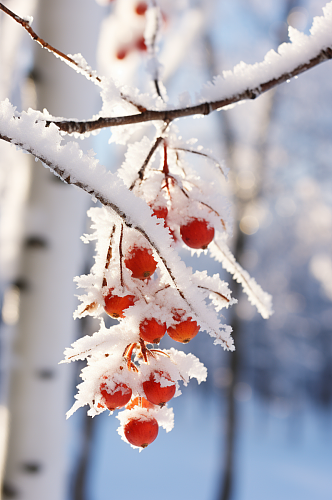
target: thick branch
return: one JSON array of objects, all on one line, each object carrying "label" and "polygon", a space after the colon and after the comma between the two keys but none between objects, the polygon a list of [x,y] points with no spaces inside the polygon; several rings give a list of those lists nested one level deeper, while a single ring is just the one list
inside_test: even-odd
[{"label": "thick branch", "polygon": [[147,110],[139,114],[117,117],[101,117],[93,121],[62,121],[56,122],[48,121],[47,124],[54,123],[62,131],[69,133],[80,133],[82,134],[103,128],[147,122],[152,121],[171,121],[175,119],[196,115],[207,115],[214,111],[247,99],[254,99],[269,90],[326,61],[332,58],[332,48],[328,47],[320,51],[315,57],[311,58],[308,62],[302,63],[290,71],[284,73],[279,76],[268,80],[252,88],[248,88],[244,91],[216,101],[202,103],[197,105],[179,109],[164,110],[160,111]]}]

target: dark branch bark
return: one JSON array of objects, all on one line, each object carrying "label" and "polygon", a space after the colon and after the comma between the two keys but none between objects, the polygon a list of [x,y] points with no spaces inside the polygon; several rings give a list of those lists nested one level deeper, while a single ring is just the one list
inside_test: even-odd
[{"label": "dark branch bark", "polygon": [[[25,29],[30,35],[32,39],[42,46],[42,48],[46,49],[53,54],[61,59],[70,66],[73,66],[88,78],[94,81],[95,83],[99,84],[103,81],[100,77],[94,74],[94,71],[90,71],[83,67],[72,58],[62,52],[40,38],[32,28],[27,20],[25,20],[16,14],[6,7],[0,2],[0,11],[2,11],[8,15]],[[134,102],[130,97],[120,92],[120,95],[122,99],[131,104],[141,113],[147,110],[146,108],[138,103]]]},{"label": "dark branch bark", "polygon": [[0,9],[8,15],[14,20],[22,26],[30,35],[33,40],[40,44],[43,48],[48,50],[68,63],[84,71],[89,78],[94,79],[98,82],[101,82],[101,79],[97,76],[95,76],[90,72],[81,67],[76,61],[67,55],[52,46],[37,35],[30,25],[29,21],[25,20],[0,3]]},{"label": "dark branch bark", "polygon": [[[142,106],[134,102],[127,96],[121,93],[120,94],[123,99],[135,106],[139,113],[132,115],[116,117],[101,117],[96,120],[86,121],[76,121],[72,120],[58,121],[46,121],[47,125],[54,123],[62,131],[69,133],[78,133],[82,134],[103,128],[154,121],[159,121],[170,122],[175,119],[196,115],[207,115],[214,111],[247,99],[254,99],[269,90],[314,67],[323,62],[332,58],[332,47],[328,47],[323,49],[314,57],[307,62],[300,64],[292,70],[282,74],[278,77],[268,80],[253,88],[248,88],[242,92],[234,94],[223,99],[215,101],[202,103],[197,105],[184,108],[158,111],[151,110],[147,110]],[[11,11],[0,2],[0,9],[7,14],[26,29],[32,38],[39,43],[42,47],[47,49],[59,57],[63,59],[63,61],[80,69],[88,78],[94,78],[99,84],[102,80],[83,68],[71,58],[53,47],[38,36],[31,27],[28,21],[23,19]]]},{"label": "dark branch bark", "polygon": [[101,117],[96,120],[90,121],[47,121],[47,124],[54,123],[62,131],[69,133],[80,133],[82,134],[103,128],[147,122],[152,121],[159,121],[170,122],[175,119],[196,115],[207,115],[214,111],[247,99],[254,99],[271,89],[320,64],[332,58],[332,48],[329,47],[322,50],[314,57],[307,62],[301,64],[290,71],[270,80],[263,82],[258,86],[246,89],[244,92],[238,93],[217,101],[207,102],[193,106],[179,109],[164,110],[160,111],[147,110],[139,114],[117,117]]}]

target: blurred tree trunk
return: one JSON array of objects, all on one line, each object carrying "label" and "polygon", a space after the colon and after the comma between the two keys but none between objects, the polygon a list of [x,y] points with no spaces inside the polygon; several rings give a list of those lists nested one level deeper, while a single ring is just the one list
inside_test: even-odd
[{"label": "blurred tree trunk", "polygon": [[[71,366],[57,364],[62,360],[64,348],[76,339],[77,335],[72,316],[76,305],[73,277],[81,273],[84,259],[83,245],[80,241],[80,236],[85,229],[86,210],[90,204],[90,197],[81,191],[59,181],[39,163],[32,162],[31,186],[26,211],[24,243],[19,274],[16,280],[20,290],[20,310],[14,349],[15,363],[12,367],[9,404],[10,428],[7,465],[5,475],[4,498],[16,496],[29,500],[43,499],[62,500],[68,496],[71,446],[69,432],[70,422],[66,422],[65,414],[72,404],[73,370]],[[38,46],[35,50],[35,63],[32,75],[36,90],[38,110],[46,107],[53,115],[87,119],[95,113],[99,104],[93,84],[74,72],[49,53]],[[100,18],[96,18],[96,5],[88,0],[56,1],[44,0],[38,4],[36,31],[42,38],[66,53],[82,53],[93,67]],[[87,139],[85,149],[92,148]]]}]

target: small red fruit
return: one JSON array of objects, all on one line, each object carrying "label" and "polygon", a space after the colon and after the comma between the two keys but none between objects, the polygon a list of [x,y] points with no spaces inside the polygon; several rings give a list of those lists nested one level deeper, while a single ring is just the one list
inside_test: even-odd
[{"label": "small red fruit", "polygon": [[163,336],[165,335],[166,331],[166,323],[160,323],[154,318],[149,318],[151,319],[146,319],[141,322],[139,327],[139,331],[141,339],[147,342],[154,344],[158,344]]},{"label": "small red fruit", "polygon": [[[150,375],[149,379],[143,382],[143,387],[147,400],[156,405],[163,406],[174,396],[176,390],[176,386],[174,382],[168,373],[161,371],[153,371]],[[155,378],[156,374],[165,379],[173,383],[170,385],[163,386],[161,382],[157,382]]]},{"label": "small red fruit", "polygon": [[152,252],[146,248],[140,248],[134,245],[130,250],[127,257],[124,261],[126,267],[132,271],[132,277],[139,279],[145,279],[149,277],[153,274],[157,267],[157,263],[153,257]]},{"label": "small red fruit", "polygon": [[154,215],[158,218],[163,219],[165,220],[168,214],[168,210],[166,206],[159,206],[153,207],[155,206],[150,206],[153,212],[153,216]]},{"label": "small red fruit", "polygon": [[136,40],[135,45],[136,49],[140,50],[141,51],[145,51],[147,50],[147,46],[146,45],[144,36],[143,36]]},{"label": "small red fruit", "polygon": [[123,383],[116,383],[114,389],[110,392],[105,382],[100,385],[100,390],[102,397],[102,402],[110,411],[114,411],[115,409],[120,408],[126,405],[130,401],[132,394],[132,389]]},{"label": "small red fruit", "polygon": [[157,420],[153,417],[147,417],[138,417],[132,418],[128,421],[124,427],[124,433],[126,438],[129,442],[131,444],[138,447],[145,448],[154,441],[157,437],[159,428]]},{"label": "small red fruit", "polygon": [[191,339],[195,337],[199,331],[199,326],[196,321],[195,321],[190,317],[183,321],[179,321],[183,315],[183,313],[177,311],[173,315],[174,320],[179,322],[167,328],[167,332],[170,337],[174,340],[178,342],[184,343],[188,343]]},{"label": "small red fruit", "polygon": [[185,244],[191,248],[198,249],[205,249],[214,238],[214,229],[209,222],[204,219],[192,218],[184,225],[180,226],[180,232],[182,239]]},{"label": "small red fruit", "polygon": [[135,10],[136,14],[139,15],[144,15],[147,9],[147,4],[144,2],[140,2],[136,5]]},{"label": "small red fruit", "polygon": [[112,294],[113,289],[112,287],[109,291],[108,295],[104,297],[105,303],[104,309],[106,313],[110,316],[114,318],[119,318],[119,317],[123,318],[125,315],[124,310],[133,305],[136,297],[133,295],[127,295],[123,297],[118,296]]},{"label": "small red fruit", "polygon": [[126,57],[128,52],[127,48],[119,48],[116,53],[116,57],[118,60],[122,60]]}]

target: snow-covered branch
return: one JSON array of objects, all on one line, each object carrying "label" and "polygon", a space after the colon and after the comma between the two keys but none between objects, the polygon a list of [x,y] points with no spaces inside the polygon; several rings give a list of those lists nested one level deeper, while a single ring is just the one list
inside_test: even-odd
[{"label": "snow-covered branch", "polygon": [[248,65],[242,62],[231,71],[226,71],[220,76],[215,77],[213,83],[206,83],[198,97],[199,103],[193,106],[159,110],[148,109],[140,113],[126,116],[108,117],[102,116],[95,120],[87,121],[54,121],[60,130],[70,133],[78,133],[82,134],[103,128],[154,121],[162,121],[169,122],[175,119],[196,115],[207,115],[214,111],[230,106],[247,99],[254,99],[269,90],[332,58],[332,1],[323,8],[324,16],[315,18],[311,30],[310,37],[290,27],[289,31],[290,43],[284,43],[280,45],[276,53],[273,49],[267,53],[263,62],[252,65]]},{"label": "snow-covered branch", "polygon": [[[167,230],[156,222],[156,218],[151,217],[152,211],[143,200],[136,197],[123,183],[119,177],[106,170],[94,157],[83,153],[74,141],[61,146],[62,138],[58,129],[53,123],[47,128],[44,123],[36,119],[39,114],[31,110],[18,116],[14,117],[15,109],[7,100],[0,104],[0,138],[17,146],[39,159],[66,183],[74,185],[85,191],[111,210],[127,228],[133,229],[142,235],[154,251],[172,286],[177,290],[179,299],[200,319],[201,327],[207,330],[211,335],[221,339],[225,347],[229,349],[233,348],[230,330],[225,330],[224,325],[220,325],[216,315],[212,317],[204,302],[204,295],[199,288],[192,289],[192,273],[180,259],[177,253],[171,246],[172,240]],[[219,332],[220,328],[224,333]]]}]

